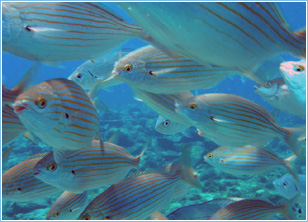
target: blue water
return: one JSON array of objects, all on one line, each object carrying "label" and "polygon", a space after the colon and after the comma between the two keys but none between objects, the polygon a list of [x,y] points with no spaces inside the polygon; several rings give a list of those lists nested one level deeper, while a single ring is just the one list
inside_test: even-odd
[{"label": "blue water", "polygon": [[[112,92],[101,91],[100,97],[110,109],[110,113],[101,114],[101,132],[104,139],[108,139],[116,129],[122,129],[119,144],[135,155],[138,155],[149,138],[153,140],[152,145],[148,150],[142,160],[142,169],[160,169],[168,163],[177,160],[182,147],[189,142],[193,148],[192,153],[194,165],[198,172],[204,187],[201,192],[194,188],[181,200],[171,204],[169,208],[162,211],[165,215],[182,206],[199,203],[215,198],[235,196],[246,198],[254,198],[256,191],[269,191],[270,195],[269,200],[278,205],[285,201],[274,189],[271,185],[272,180],[284,174],[285,170],[276,170],[268,174],[257,177],[244,177],[240,179],[218,171],[203,162],[201,157],[218,146],[214,143],[207,141],[197,135],[191,139],[179,134],[168,136],[156,132],[154,128],[157,114],[145,105],[135,99],[129,86],[123,84],[112,88]],[[246,98],[262,106],[270,112],[274,111],[273,107],[266,103],[259,95],[255,94],[253,88],[256,82],[238,75],[231,78],[227,78],[211,89],[199,90],[199,94],[217,92],[235,94]],[[3,200],[3,212],[2,219],[19,220],[33,219],[43,220],[49,208],[56,199],[56,195],[42,203],[14,203]],[[9,53],[2,53],[2,82],[8,88],[14,87],[21,79],[34,62],[13,55]],[[36,146],[23,137],[19,137],[10,144],[14,146],[14,150],[7,165],[4,169],[14,166],[35,153],[51,151],[43,142]],[[48,65],[42,65],[40,75],[33,81],[33,85],[48,79],[61,77],[66,78],[81,64],[86,60],[78,61],[62,62],[54,66]],[[306,10],[305,3],[280,3],[282,11],[289,26],[293,31],[306,27]],[[305,120],[282,112],[277,112],[274,117],[280,125],[292,127],[305,124]],[[291,153],[285,149],[285,144],[278,140],[274,140],[270,146],[273,152],[280,153],[284,158]],[[124,44],[122,48],[135,49],[148,44],[138,39],[131,39]],[[121,9],[109,3],[104,2],[129,22],[134,22]],[[303,165],[299,168],[300,173],[305,173],[305,166]],[[285,60],[292,59],[290,55],[284,55]]]}]

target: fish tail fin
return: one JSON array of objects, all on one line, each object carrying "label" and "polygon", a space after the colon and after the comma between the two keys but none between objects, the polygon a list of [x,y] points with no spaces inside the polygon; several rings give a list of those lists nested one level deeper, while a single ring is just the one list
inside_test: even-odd
[{"label": "fish tail fin", "polygon": [[139,163],[142,157],[146,151],[151,145],[152,141],[152,138],[149,138],[144,148],[141,152],[136,158],[138,162],[138,166],[139,164]]},{"label": "fish tail fin", "polygon": [[287,133],[284,139],[286,143],[290,146],[291,150],[295,153],[300,160],[304,160],[306,157],[305,153],[306,145],[306,127],[304,126],[300,126],[302,127],[292,128],[284,128]]},{"label": "fish tail fin", "polygon": [[179,168],[176,172],[175,174],[176,174],[180,173],[183,181],[197,188],[202,189],[202,184],[201,184],[198,176],[196,170],[192,168],[191,163],[191,150],[189,145],[185,145],[183,149],[180,158],[180,163]]},{"label": "fish tail fin", "polygon": [[297,159],[298,159],[296,155],[294,154],[284,159],[284,164],[287,169],[297,182],[299,182],[299,178],[298,173],[297,174],[295,167],[294,169],[294,164]]},{"label": "fish tail fin", "polygon": [[39,62],[36,62],[27,72],[17,86],[16,86],[11,90],[14,91],[16,93],[20,94],[22,92],[27,88],[29,87],[34,75],[35,74],[36,74],[37,69],[40,64]]},{"label": "fish tail fin", "polygon": [[299,194],[293,198],[287,202],[287,203],[282,206],[281,207],[281,213],[285,216],[287,220],[300,220],[304,219],[305,221],[306,211],[305,213],[306,207],[301,203],[305,202],[305,197],[300,194]]},{"label": "fish tail fin", "polygon": [[149,35],[145,33],[144,32],[141,36],[141,38],[148,42],[154,46],[158,49],[163,52],[169,56],[174,59],[176,59],[180,56],[178,54],[167,47],[161,43],[159,42]]},{"label": "fish tail fin", "polygon": [[[306,28],[304,28],[294,33],[295,36],[300,39],[304,40],[305,44],[306,42]],[[306,43],[303,50],[303,51],[301,55],[303,58],[306,58]]]}]

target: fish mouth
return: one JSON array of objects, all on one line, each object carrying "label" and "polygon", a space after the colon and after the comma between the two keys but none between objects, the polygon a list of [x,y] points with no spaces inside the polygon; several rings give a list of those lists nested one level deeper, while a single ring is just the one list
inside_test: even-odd
[{"label": "fish mouth", "polygon": [[35,176],[40,174],[40,170],[36,169],[33,169],[33,175]]},{"label": "fish mouth", "polygon": [[27,109],[27,104],[23,102],[19,102],[14,104],[13,103],[14,111],[15,113],[19,113],[24,110]]},{"label": "fish mouth", "polygon": [[262,87],[260,86],[262,85],[258,84],[254,86],[254,90],[256,91],[260,89]]}]

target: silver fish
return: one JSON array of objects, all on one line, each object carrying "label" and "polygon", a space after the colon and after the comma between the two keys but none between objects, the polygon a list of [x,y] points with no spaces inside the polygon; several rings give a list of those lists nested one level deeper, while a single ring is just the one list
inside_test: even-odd
[{"label": "silver fish", "polygon": [[[295,33],[291,32],[283,18],[277,3],[267,2],[182,2],[175,3],[171,2],[122,2],[117,4],[121,6],[134,20],[140,26],[155,39],[170,48],[185,56],[197,61],[204,65],[211,63],[217,65],[229,67],[234,67],[245,72],[250,72],[257,65],[263,61],[272,57],[278,53],[289,52],[296,56],[304,57],[306,48],[306,29],[299,33]],[[303,3],[301,7],[306,7]]]},{"label": "silver fish", "polygon": [[265,87],[259,84],[254,87],[256,93],[261,96],[264,100],[270,104],[275,108],[288,113],[304,118],[306,118],[306,109],[303,109],[303,108],[297,100],[290,91],[283,78],[279,78],[281,79],[278,79],[267,82],[267,85],[270,87]]},{"label": "silver fish", "polygon": [[3,15],[2,19],[3,31],[3,50],[27,59],[49,63],[63,61],[77,60],[94,58],[114,48],[128,39],[133,38],[141,38],[150,42],[154,41],[149,35],[145,34],[141,28],[133,24],[126,23],[123,19],[114,14],[109,8],[102,4],[86,2],[5,2],[3,5]]}]

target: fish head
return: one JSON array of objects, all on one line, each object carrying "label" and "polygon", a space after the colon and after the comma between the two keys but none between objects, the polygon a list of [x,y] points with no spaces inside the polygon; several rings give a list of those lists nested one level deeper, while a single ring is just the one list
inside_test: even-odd
[{"label": "fish head", "polygon": [[62,116],[58,114],[63,111],[60,106],[55,105],[59,99],[58,95],[54,92],[52,88],[47,82],[43,82],[26,90],[17,97],[13,105],[15,112],[26,127],[30,131],[36,132],[39,131],[47,131],[54,128],[58,123],[61,117]]},{"label": "fish head", "polygon": [[33,175],[37,178],[49,184],[57,184],[61,178],[65,177],[64,173],[63,172],[60,168],[59,164],[55,161],[54,157],[53,152],[51,152],[48,154],[39,161],[38,162],[34,167],[33,170]]},{"label": "fish head", "polygon": [[20,17],[20,14],[18,10],[14,6],[14,4],[7,2],[6,2],[2,4],[2,41],[5,48],[5,44],[7,44],[15,40],[16,40],[21,33],[25,28]]},{"label": "fish head", "polygon": [[284,176],[273,181],[273,185],[277,192],[279,192],[279,194],[288,199],[290,199],[297,195],[299,192],[297,185],[297,183],[293,177],[289,174],[284,175]]},{"label": "fish head", "polygon": [[286,83],[291,87],[295,89],[302,88],[306,86],[306,72],[307,74],[306,67],[306,62],[302,61],[294,62],[295,61],[291,61],[287,62],[284,62],[280,64],[280,70]]},{"label": "fish head", "polygon": [[114,68],[112,72],[112,76],[126,83],[131,85],[134,84],[139,84],[143,82],[148,75],[153,76],[151,74],[147,73],[146,72],[146,63],[141,59],[137,56],[130,56],[130,54],[128,54],[116,62]]},{"label": "fish head", "polygon": [[167,135],[171,135],[175,133],[173,129],[171,128],[173,128],[173,124],[171,120],[163,118],[162,116],[159,116],[156,122],[155,128],[156,130],[157,131],[163,134]]},{"label": "fish head", "polygon": [[95,60],[89,60],[85,62],[78,67],[76,69],[68,78],[70,80],[81,86],[83,89],[87,90],[91,90],[99,79],[99,78],[95,70],[93,67],[95,64]]},{"label": "fish head", "polygon": [[[225,159],[223,158],[221,154],[220,149],[219,150],[218,148],[214,150],[208,153],[204,156],[204,161],[215,167],[219,167],[220,165],[224,164]],[[224,147],[219,147],[219,148],[223,148],[224,150]]]},{"label": "fish head", "polygon": [[204,118],[210,115],[209,110],[207,107],[205,102],[198,98],[199,96],[197,97],[192,97],[181,101],[177,101],[175,105],[176,107],[175,111],[182,116],[188,121],[192,123],[192,125],[197,126],[204,123],[204,120],[207,121],[207,118]]},{"label": "fish head", "polygon": [[271,97],[275,96],[278,92],[279,88],[279,84],[278,81],[275,80],[266,82],[267,87],[263,86],[259,84],[254,86],[255,93],[256,93],[263,97]]}]

